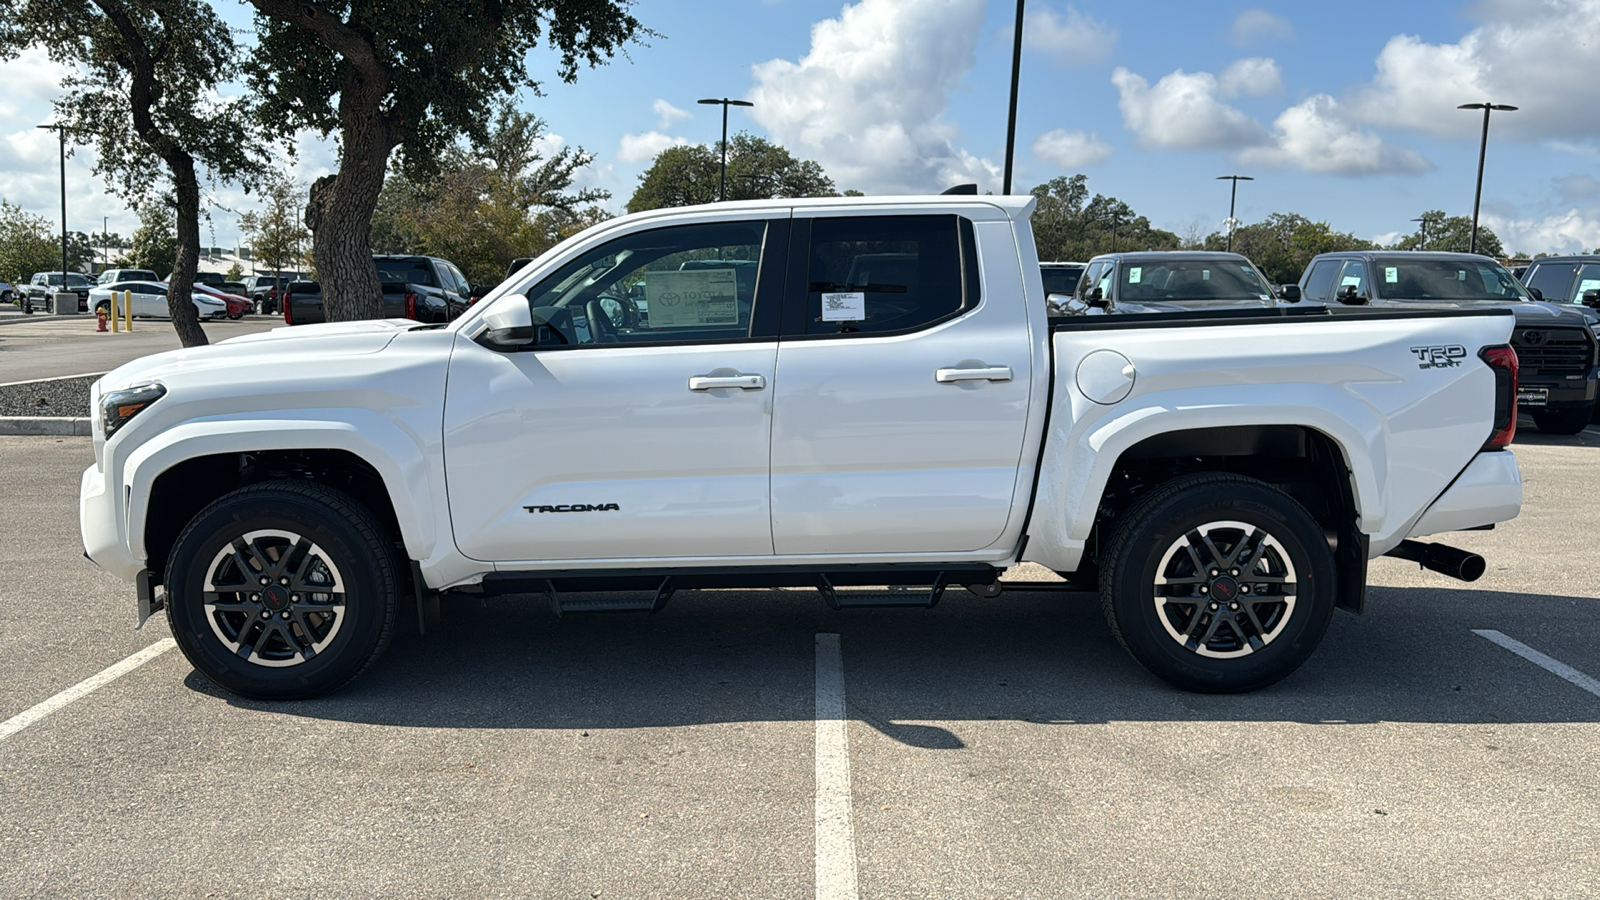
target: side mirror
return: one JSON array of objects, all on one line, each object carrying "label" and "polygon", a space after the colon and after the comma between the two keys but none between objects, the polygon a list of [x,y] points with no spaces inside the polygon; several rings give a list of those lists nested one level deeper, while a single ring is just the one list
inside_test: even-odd
[{"label": "side mirror", "polygon": [[1600,309],[1600,290],[1593,289],[1583,292],[1581,299],[1582,305],[1592,308]]},{"label": "side mirror", "polygon": [[1367,298],[1363,296],[1358,286],[1353,284],[1341,286],[1335,295],[1336,299],[1341,303],[1353,305],[1362,305],[1367,302]]},{"label": "side mirror", "polygon": [[1541,290],[1537,288],[1530,287],[1526,289],[1535,301],[1543,301],[1545,298]]},{"label": "side mirror", "polygon": [[511,294],[500,298],[484,316],[486,328],[478,340],[491,349],[512,350],[532,344],[535,338],[534,326],[527,296],[519,294]]},{"label": "side mirror", "polygon": [[1102,309],[1108,309],[1110,305],[1108,301],[1104,298],[1104,291],[1098,286],[1085,293],[1084,302],[1088,307],[1096,307]]},{"label": "side mirror", "polygon": [[1280,286],[1277,292],[1278,297],[1286,302],[1295,303],[1299,302],[1302,298],[1302,292],[1297,284],[1285,284]]}]

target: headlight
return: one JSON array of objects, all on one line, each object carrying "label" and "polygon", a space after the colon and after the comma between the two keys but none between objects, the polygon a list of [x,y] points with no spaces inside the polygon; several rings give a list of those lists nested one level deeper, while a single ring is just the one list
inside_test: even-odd
[{"label": "headlight", "polygon": [[100,403],[103,432],[105,437],[109,438],[124,424],[163,396],[167,391],[163,385],[154,382],[103,394]]}]

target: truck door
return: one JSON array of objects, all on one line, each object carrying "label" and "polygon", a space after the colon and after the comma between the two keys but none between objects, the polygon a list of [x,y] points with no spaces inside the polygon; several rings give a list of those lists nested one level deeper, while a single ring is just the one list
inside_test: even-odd
[{"label": "truck door", "polygon": [[449,506],[457,547],[470,558],[495,561],[562,561],[769,556],[772,552],[768,477],[772,402],[788,220],[760,218],[647,228],[643,226],[587,249],[553,272],[518,289],[528,295],[538,336],[535,344],[516,352],[493,350],[459,337],[451,358],[446,394],[444,437]]},{"label": "truck door", "polygon": [[[797,212],[792,235],[783,340],[779,348],[772,455],[772,522],[775,551],[780,554],[830,554],[962,552],[987,548],[1001,536],[1012,510],[1030,395],[1032,339],[1015,241],[1009,220],[978,224],[959,215],[852,215]],[[977,229],[993,236],[980,260]]]}]

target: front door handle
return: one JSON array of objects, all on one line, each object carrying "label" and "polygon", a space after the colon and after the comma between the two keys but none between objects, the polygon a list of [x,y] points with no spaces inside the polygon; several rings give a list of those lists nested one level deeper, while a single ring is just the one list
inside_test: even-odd
[{"label": "front door handle", "polygon": [[758,374],[708,375],[691,376],[688,381],[688,386],[691,391],[705,391],[719,389],[762,390],[766,387],[766,378]]},{"label": "front door handle", "polygon": [[991,367],[961,368],[941,368],[936,370],[935,375],[936,381],[940,383],[956,383],[968,381],[1010,382],[1013,377],[1012,368],[1005,366],[993,366]]}]

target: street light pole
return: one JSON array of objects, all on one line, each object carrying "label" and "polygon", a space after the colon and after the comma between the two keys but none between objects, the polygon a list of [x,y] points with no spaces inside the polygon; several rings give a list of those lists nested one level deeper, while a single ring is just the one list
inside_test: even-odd
[{"label": "street light pole", "polygon": [[1024,16],[1024,0],[1017,0],[1016,10],[1008,119],[1002,195],[1011,195],[1012,185],[1013,163],[1017,111]]},{"label": "street light pole", "polygon": [[1469,253],[1476,253],[1476,243],[1478,231],[1480,202],[1490,116],[1491,111],[1516,111],[1519,107],[1485,102],[1458,105],[1457,109],[1483,110],[1482,134],[1474,200],[1472,229],[1469,241]]},{"label": "street light pole", "polygon": [[1427,220],[1423,217],[1418,217],[1411,220],[1411,221],[1419,223],[1420,234],[1421,238],[1421,243],[1418,249],[1426,250],[1427,240]]},{"label": "street light pole", "polygon": [[719,180],[719,191],[718,198],[719,202],[725,199],[726,175],[727,138],[728,106],[754,107],[752,102],[722,98],[697,100],[700,105],[722,105],[722,113],[721,162]]},{"label": "street light pole", "polygon": [[69,290],[67,282],[68,258],[67,217],[65,171],[64,161],[65,157],[65,134],[67,129],[65,125],[58,124],[54,125],[39,125],[39,129],[58,131],[60,142],[61,207],[62,213],[61,247],[62,251],[62,277],[61,292]]},{"label": "street light pole", "polygon": [[1237,223],[1235,217],[1237,186],[1239,180],[1255,180],[1252,176],[1235,175],[1218,176],[1216,180],[1230,180],[1232,183],[1230,195],[1230,210],[1227,225],[1227,251],[1231,252],[1234,231]]}]

